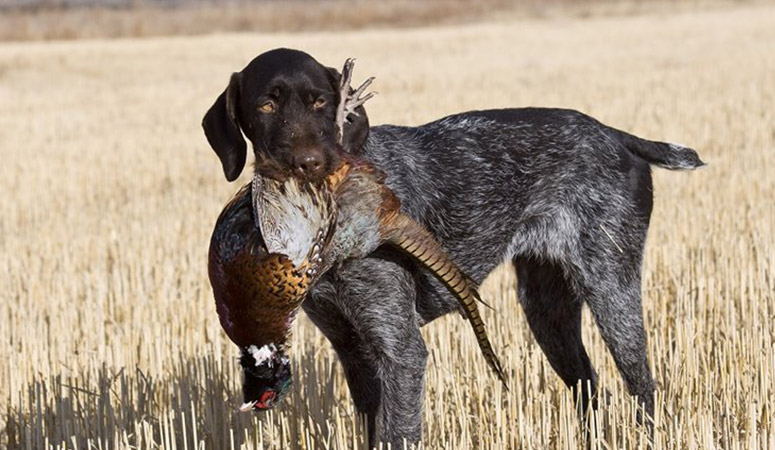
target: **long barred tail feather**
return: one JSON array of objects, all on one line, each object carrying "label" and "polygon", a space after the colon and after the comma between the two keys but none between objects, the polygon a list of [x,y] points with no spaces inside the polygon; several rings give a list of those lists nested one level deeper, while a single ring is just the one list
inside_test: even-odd
[{"label": "long barred tail feather", "polygon": [[493,349],[477,306],[478,301],[488,306],[482,301],[473,281],[454,263],[431,234],[421,225],[409,217],[403,214],[398,214],[391,222],[391,229],[388,235],[388,241],[405,251],[433,273],[450,291],[459,301],[474,331],[479,346],[488,364],[508,391],[508,387],[503,368]]}]

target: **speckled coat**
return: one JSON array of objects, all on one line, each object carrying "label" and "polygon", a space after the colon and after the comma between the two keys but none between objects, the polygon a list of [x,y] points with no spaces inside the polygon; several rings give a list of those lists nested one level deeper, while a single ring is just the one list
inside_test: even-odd
[{"label": "speckled coat", "polygon": [[[677,145],[646,141],[604,125],[586,115],[570,110],[532,108],[462,113],[419,127],[373,126],[362,155],[388,174],[386,183],[401,200],[405,212],[427,226],[466,273],[479,283],[502,261],[514,262],[518,277],[519,297],[534,335],[555,371],[571,388],[589,382],[594,390],[596,375],[583,346],[580,329],[582,304],[588,304],[630,392],[639,397],[647,413],[653,412],[653,382],[648,365],[641,307],[641,264],[653,198],[650,163],[667,169],[692,169],[703,165],[693,150]],[[435,279],[393,249],[382,248],[367,259],[352,260],[321,278],[302,307],[333,344],[341,360],[355,404],[368,415],[372,438],[398,444],[406,437],[411,443],[420,440],[423,381],[428,353],[418,328],[457,307],[457,303]],[[590,404],[590,392],[582,392],[583,408]]]}]

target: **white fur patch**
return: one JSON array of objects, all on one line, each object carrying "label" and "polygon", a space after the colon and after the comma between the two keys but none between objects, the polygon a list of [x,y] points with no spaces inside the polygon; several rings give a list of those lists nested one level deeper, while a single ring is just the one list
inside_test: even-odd
[{"label": "white fur patch", "polygon": [[[687,159],[687,156],[683,156],[681,159],[674,164],[669,165],[667,164],[663,164],[660,166],[670,169],[691,170],[702,166],[703,164],[700,166],[696,165]],[[669,148],[674,152],[681,153],[688,152],[692,152],[692,150],[685,146],[680,144],[674,143],[669,143]]]}]

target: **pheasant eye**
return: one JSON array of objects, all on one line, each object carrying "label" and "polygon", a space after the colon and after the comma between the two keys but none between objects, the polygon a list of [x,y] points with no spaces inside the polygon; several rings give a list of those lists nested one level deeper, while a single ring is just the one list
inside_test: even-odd
[{"label": "pheasant eye", "polygon": [[313,104],[313,108],[315,109],[319,109],[326,105],[326,101],[324,98],[320,97],[318,98],[317,98]]}]

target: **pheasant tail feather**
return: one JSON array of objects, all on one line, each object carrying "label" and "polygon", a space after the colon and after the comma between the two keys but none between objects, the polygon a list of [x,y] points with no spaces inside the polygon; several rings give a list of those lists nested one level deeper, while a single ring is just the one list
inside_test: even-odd
[{"label": "pheasant tail feather", "polygon": [[432,235],[421,225],[401,212],[390,218],[388,229],[384,231],[388,241],[405,251],[433,273],[459,301],[474,331],[479,346],[489,366],[495,373],[504,386],[508,390],[503,368],[493,349],[477,306],[477,302],[483,302],[471,279],[455,264]]}]

